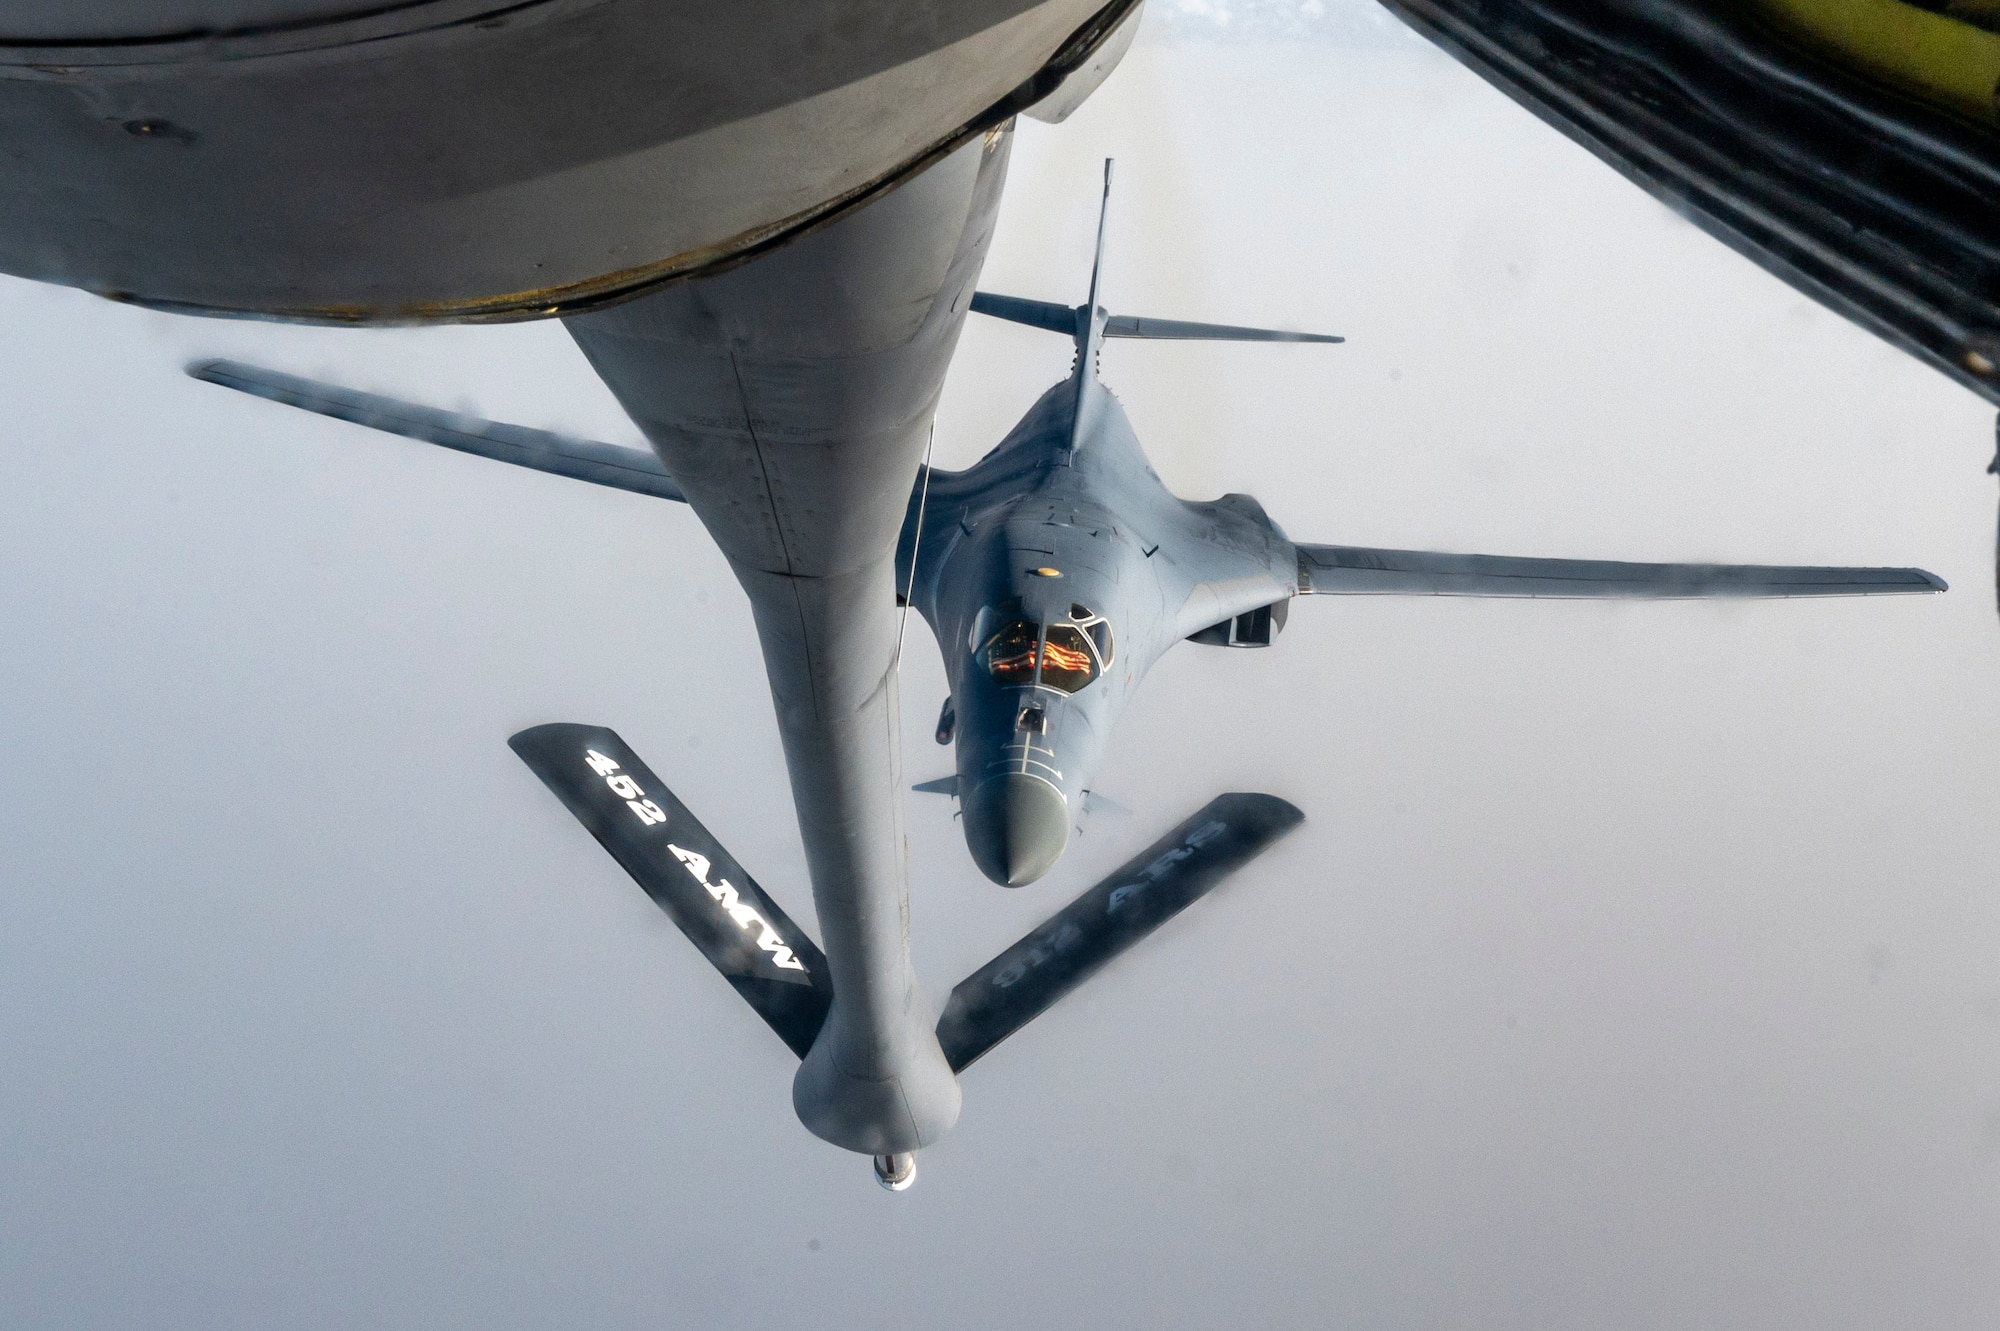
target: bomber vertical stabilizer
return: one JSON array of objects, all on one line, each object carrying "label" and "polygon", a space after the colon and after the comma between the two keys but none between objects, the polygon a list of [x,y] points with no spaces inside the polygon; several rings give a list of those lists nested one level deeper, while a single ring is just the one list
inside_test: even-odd
[{"label": "bomber vertical stabilizer", "polygon": [[1105,159],[1103,189],[1087,302],[1076,307],[976,291],[970,304],[970,311],[1070,336],[1076,347],[1069,449],[1073,453],[1087,436],[1093,419],[1092,402],[1099,389],[1096,378],[1101,347],[1104,338],[1278,342],[1341,343],[1344,337],[1250,327],[1111,315],[1100,302],[1100,286],[1107,239],[1108,211],[1115,159]]}]

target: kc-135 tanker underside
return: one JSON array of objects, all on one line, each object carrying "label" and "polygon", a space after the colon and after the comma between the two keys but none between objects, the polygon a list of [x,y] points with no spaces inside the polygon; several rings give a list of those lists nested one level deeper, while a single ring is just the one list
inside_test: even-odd
[{"label": "kc-135 tanker underside", "polygon": [[0,271],[171,309],[337,323],[532,319],[581,309],[752,256],[857,207],[1022,112],[1059,121],[1100,82],[1132,39],[1138,0],[153,0],[11,0],[0,20]]}]

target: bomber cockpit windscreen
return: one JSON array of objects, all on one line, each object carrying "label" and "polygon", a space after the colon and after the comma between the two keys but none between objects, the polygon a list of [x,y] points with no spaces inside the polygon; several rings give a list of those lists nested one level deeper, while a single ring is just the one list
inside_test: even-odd
[{"label": "bomber cockpit windscreen", "polygon": [[1097,675],[1097,665],[1092,648],[1080,629],[1073,625],[1059,623],[1048,625],[1045,639],[1041,675],[1041,683],[1065,693],[1073,693],[1088,685]]},{"label": "bomber cockpit windscreen", "polygon": [[1033,622],[1022,618],[1005,622],[986,642],[980,653],[983,666],[995,680],[1006,685],[1030,685],[1035,682],[1040,654],[1040,628]]},{"label": "bomber cockpit windscreen", "polygon": [[1057,620],[1044,625],[1024,617],[1017,599],[982,612],[973,634],[977,659],[992,679],[1007,686],[1041,685],[1066,694],[1078,692],[1095,680],[1111,658],[1113,641],[1109,622],[1079,605],[1072,605],[1070,620]]}]

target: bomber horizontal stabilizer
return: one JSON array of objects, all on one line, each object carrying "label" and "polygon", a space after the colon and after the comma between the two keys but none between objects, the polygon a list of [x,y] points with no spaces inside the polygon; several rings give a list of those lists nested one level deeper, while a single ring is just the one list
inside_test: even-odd
[{"label": "bomber horizontal stabilizer", "polygon": [[1473,596],[1477,597],[1682,599],[1724,597],[1772,598],[1927,593],[1946,591],[1945,581],[1917,568],[1894,568],[1680,564],[1534,558],[1301,544],[1297,546],[1300,594]]},{"label": "bomber horizontal stabilizer", "polygon": [[1079,307],[976,291],[970,300],[969,311],[1069,336],[1076,334]]},{"label": "bomber horizontal stabilizer", "polygon": [[[1107,316],[1101,333],[1105,338],[1312,343],[1342,343],[1345,339],[1340,336],[1121,315]],[[978,292],[971,298],[971,311],[1069,336],[1078,336],[1087,307],[1070,307],[1049,302]]]},{"label": "bomber horizontal stabilizer", "polygon": [[511,737],[508,744],[628,872],[760,1016],[801,1059],[809,1051],[831,1005],[832,989],[827,962],[818,948],[611,729],[560,722],[531,728]]},{"label": "bomber horizontal stabilizer", "polygon": [[186,371],[191,377],[340,420],[534,470],[658,498],[686,502],[685,496],[652,451],[629,448],[417,405],[384,396],[352,390],[242,363],[219,359],[191,363]]},{"label": "bomber horizontal stabilizer", "polygon": [[1176,914],[1185,909],[1304,820],[1299,810],[1285,801],[1263,793],[1222,794],[958,985],[952,992],[936,1029],[952,1070],[961,1071]]},{"label": "bomber horizontal stabilizer", "polygon": [[1107,320],[1103,335],[1108,338],[1338,344],[1346,341],[1342,336],[1249,327],[1127,316],[1111,316]]}]

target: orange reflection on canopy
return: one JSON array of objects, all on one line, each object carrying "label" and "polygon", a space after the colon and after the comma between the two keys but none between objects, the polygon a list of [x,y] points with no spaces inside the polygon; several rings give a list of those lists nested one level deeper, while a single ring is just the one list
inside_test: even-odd
[{"label": "orange reflection on canopy", "polygon": [[1096,664],[1087,641],[1081,631],[1074,626],[1057,624],[1049,626],[1043,650],[1041,683],[1067,693],[1073,693],[1090,683],[1095,676]]},{"label": "orange reflection on canopy", "polygon": [[1028,620],[1016,620],[1007,624],[990,639],[983,653],[988,671],[998,681],[1008,684],[1027,684],[1033,682],[1038,662],[1039,627]]},{"label": "orange reflection on canopy", "polygon": [[1052,639],[1046,645],[1046,668],[1088,673],[1091,664],[1090,655],[1086,650],[1076,647],[1066,646]]}]

